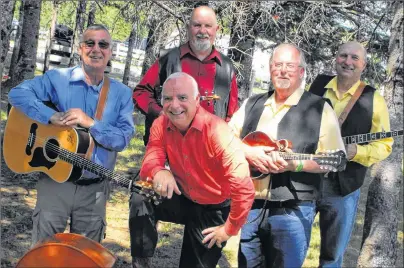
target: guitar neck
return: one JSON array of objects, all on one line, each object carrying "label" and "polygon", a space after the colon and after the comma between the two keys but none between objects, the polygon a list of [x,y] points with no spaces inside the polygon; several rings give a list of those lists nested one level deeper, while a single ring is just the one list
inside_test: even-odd
[{"label": "guitar neck", "polygon": [[343,140],[345,144],[350,144],[363,143],[392,137],[401,136],[403,135],[403,130],[399,130],[397,131],[381,132],[371,133],[361,134],[343,137]]},{"label": "guitar neck", "polygon": [[291,153],[284,152],[280,152],[279,154],[283,159],[288,160],[314,160],[320,158],[330,158],[327,156],[317,155],[309,154]]},{"label": "guitar neck", "polygon": [[111,170],[80,156],[75,153],[73,153],[64,149],[60,149],[59,154],[60,159],[73,165],[95,174],[99,176],[104,179],[113,180],[122,186],[126,187],[130,185],[130,179],[116,173]]}]

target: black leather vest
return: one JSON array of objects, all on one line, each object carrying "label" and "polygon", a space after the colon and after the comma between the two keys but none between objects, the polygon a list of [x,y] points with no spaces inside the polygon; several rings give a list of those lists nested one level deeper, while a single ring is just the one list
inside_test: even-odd
[{"label": "black leather vest", "polygon": [[[291,107],[282,119],[278,125],[278,139],[286,139],[291,141],[293,145],[292,152],[299,153],[315,153],[318,143],[323,109],[325,100],[308,92],[304,92],[297,105]],[[287,200],[291,199],[304,200],[316,200],[319,196],[323,175],[319,174],[302,172],[284,172],[284,173],[272,175],[271,200]],[[273,90],[268,93],[254,95],[248,99],[245,109],[246,115],[241,133],[241,138],[243,138],[249,133],[256,130],[260,118],[264,109],[264,104],[269,97],[273,94]]]},{"label": "black leather vest", "polygon": [[[367,84],[360,96],[342,125],[341,130],[342,137],[360,134],[369,133],[372,126],[373,106],[374,92],[377,90]],[[334,174],[338,181],[341,193],[344,196],[360,188],[363,184],[367,169],[367,167],[355,162],[349,161],[346,166],[346,170]],[[323,96],[327,90],[325,87],[335,76],[319,75],[313,82],[309,90],[310,92],[319,96]]]}]

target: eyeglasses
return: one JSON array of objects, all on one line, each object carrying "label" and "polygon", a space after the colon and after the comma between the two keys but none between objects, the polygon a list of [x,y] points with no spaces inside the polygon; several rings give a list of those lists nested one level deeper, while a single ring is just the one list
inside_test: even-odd
[{"label": "eyeglasses", "polygon": [[[88,40],[80,42],[85,46],[83,47],[89,48],[93,48],[95,46],[96,42],[92,40]],[[98,42],[98,45],[100,49],[108,49],[110,47],[110,43],[101,40],[101,41]]]},{"label": "eyeglasses", "polygon": [[[293,72],[297,70],[297,68],[302,67],[296,64],[290,63],[285,63],[286,65],[286,71],[291,72]],[[274,68],[272,69],[278,70],[278,71],[282,69],[284,65],[284,63],[283,63],[277,62],[279,63],[273,63]]]}]

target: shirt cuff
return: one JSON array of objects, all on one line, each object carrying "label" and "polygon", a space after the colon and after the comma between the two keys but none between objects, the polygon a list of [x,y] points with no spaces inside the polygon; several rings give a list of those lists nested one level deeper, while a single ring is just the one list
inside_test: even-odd
[{"label": "shirt cuff", "polygon": [[230,236],[234,236],[238,234],[238,233],[241,228],[241,226],[236,226],[232,224],[229,220],[227,220],[224,225],[226,234]]},{"label": "shirt cuff", "polygon": [[361,163],[361,159],[363,161],[364,156],[366,156],[366,148],[364,146],[358,145],[357,146],[357,151],[355,155],[350,161],[354,161],[355,162]]}]

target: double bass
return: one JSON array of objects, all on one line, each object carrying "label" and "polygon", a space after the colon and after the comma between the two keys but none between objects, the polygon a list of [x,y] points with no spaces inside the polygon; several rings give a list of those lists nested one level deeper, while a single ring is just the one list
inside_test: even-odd
[{"label": "double bass", "polygon": [[98,243],[81,235],[72,233],[58,233],[43,242],[38,243],[19,260],[16,267],[36,267],[40,268],[49,267],[78,267],[82,268],[87,267],[101,268],[108,267],[112,267],[116,261],[116,257],[108,250]]}]

